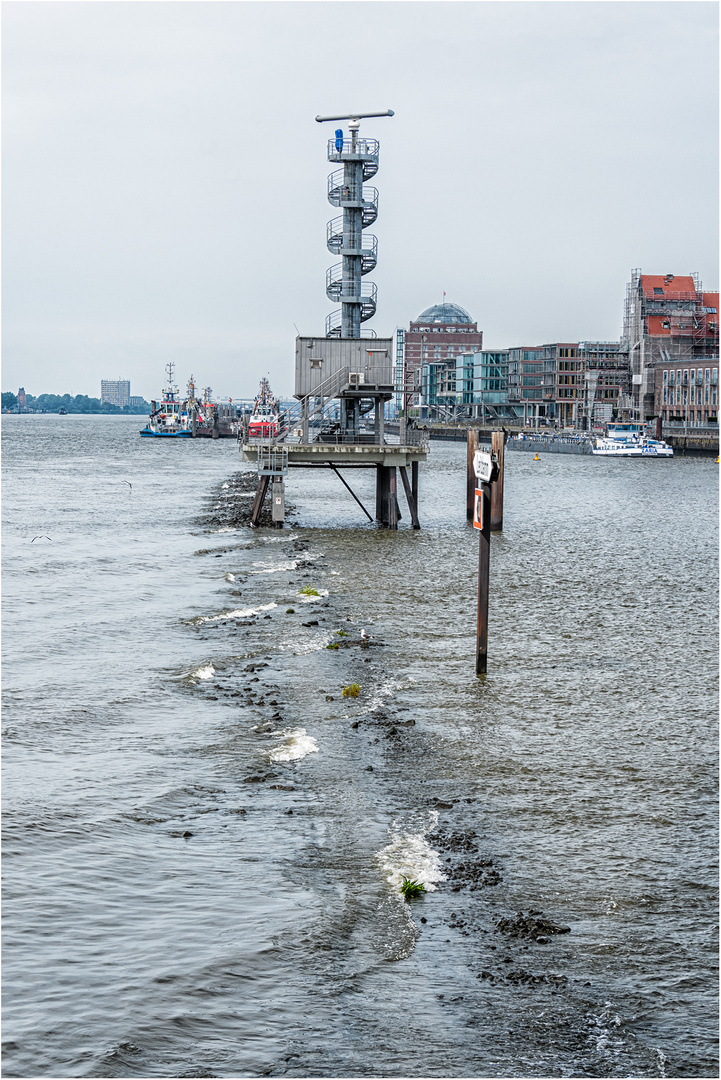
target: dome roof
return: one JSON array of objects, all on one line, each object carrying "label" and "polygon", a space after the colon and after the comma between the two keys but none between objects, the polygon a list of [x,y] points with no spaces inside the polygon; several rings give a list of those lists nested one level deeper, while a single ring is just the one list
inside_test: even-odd
[{"label": "dome roof", "polygon": [[473,322],[472,318],[463,308],[458,305],[450,303],[444,303],[439,305],[435,305],[422,312],[418,317],[417,322],[428,321],[428,322],[455,323],[462,323],[469,324]]}]

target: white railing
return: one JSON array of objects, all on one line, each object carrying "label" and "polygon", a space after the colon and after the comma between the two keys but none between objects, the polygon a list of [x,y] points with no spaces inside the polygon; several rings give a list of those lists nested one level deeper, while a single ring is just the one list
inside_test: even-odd
[{"label": "white railing", "polygon": [[360,155],[367,157],[377,158],[379,153],[379,141],[374,139],[356,139],[356,144],[353,148],[351,139],[345,138],[338,140],[331,138],[328,142],[328,160],[334,161],[349,160]]}]

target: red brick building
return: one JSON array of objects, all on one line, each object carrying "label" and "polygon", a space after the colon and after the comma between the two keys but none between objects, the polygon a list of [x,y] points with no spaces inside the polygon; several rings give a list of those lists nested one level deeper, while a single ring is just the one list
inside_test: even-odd
[{"label": "red brick building", "polygon": [[690,372],[692,366],[705,368],[705,360],[718,355],[719,345],[718,294],[704,292],[696,274],[683,276],[642,274],[640,270],[634,270],[627,290],[622,340],[629,353],[634,419],[644,420],[653,416],[656,405],[656,367],[683,361]]},{"label": "red brick building", "polygon": [[427,308],[409,327],[404,336],[404,353],[406,378],[405,387],[408,405],[417,405],[420,400],[421,375],[423,365],[454,359],[460,353],[481,352],[483,335],[469,314],[457,304],[445,303]]},{"label": "red brick building", "polygon": [[702,426],[718,423],[718,357],[704,359],[662,361],[657,364],[655,370],[655,412],[666,422],[682,422],[691,426]]}]

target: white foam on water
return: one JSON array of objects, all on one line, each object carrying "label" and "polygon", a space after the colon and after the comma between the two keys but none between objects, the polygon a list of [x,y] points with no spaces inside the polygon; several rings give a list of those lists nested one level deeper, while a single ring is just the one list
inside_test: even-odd
[{"label": "white foam on water", "polygon": [[417,832],[401,831],[395,823],[391,830],[392,842],[376,854],[376,859],[384,876],[392,890],[400,893],[400,887],[404,877],[422,883],[427,891],[435,891],[437,882],[447,880],[442,871],[441,854],[433,849],[426,839],[426,833],[435,827],[438,821],[438,812],[432,811],[429,815],[429,824]]},{"label": "white foam on water", "polygon": [[319,748],[316,740],[309,736],[304,728],[278,730],[271,734],[284,740],[281,745],[270,751],[269,756],[270,761],[278,763],[295,761],[299,760],[312,753],[318,752]]},{"label": "white foam on water", "polygon": [[[266,568],[250,571],[251,574],[274,573],[296,570],[298,565],[296,561],[291,562]],[[262,563],[254,563],[253,566],[262,566]]]},{"label": "white foam on water", "polygon": [[241,609],[221,613],[215,616],[201,616],[191,621],[197,624],[222,621],[230,619],[248,617],[274,608],[278,606],[275,602],[253,608]]},{"label": "white foam on water", "polygon": [[291,542],[295,540],[295,537],[291,535],[284,535],[284,536],[273,538],[263,538],[262,542],[267,543],[276,543]]},{"label": "white foam on water", "polygon": [[215,669],[211,662],[206,665],[201,666],[189,673],[191,677],[198,679],[204,680],[212,678],[215,673]]},{"label": "white foam on water", "polygon": [[236,581],[235,575],[229,572],[228,571],[225,575],[225,580],[232,583]]},{"label": "white foam on water", "polygon": [[229,488],[229,484],[226,482],[221,485],[222,489],[227,489]]},{"label": "white foam on water", "polygon": [[206,665],[201,665],[197,668],[193,670],[184,672],[179,675],[170,676],[175,679],[195,678],[198,679],[210,679],[215,673],[215,668],[209,661]]},{"label": "white foam on water", "polygon": [[233,533],[238,531],[237,527],[229,526],[224,526],[210,531],[214,534],[225,533]]},{"label": "white foam on water", "polygon": [[667,1074],[666,1073],[665,1068],[669,1060],[667,1056],[659,1049],[653,1049],[658,1059],[659,1065],[659,1075],[661,1078],[665,1078]]},{"label": "white foam on water", "polygon": [[279,651],[283,652],[287,651],[296,656],[304,655],[323,650],[335,639],[331,635],[330,638],[326,632],[321,637],[313,636],[303,640],[297,639],[278,645]]},{"label": "white foam on water", "polygon": [[381,708],[385,705],[387,700],[400,690],[408,687],[411,681],[409,680],[404,683],[395,679],[390,679],[377,688],[371,699],[369,704],[366,708],[362,710],[362,714],[371,713]]}]

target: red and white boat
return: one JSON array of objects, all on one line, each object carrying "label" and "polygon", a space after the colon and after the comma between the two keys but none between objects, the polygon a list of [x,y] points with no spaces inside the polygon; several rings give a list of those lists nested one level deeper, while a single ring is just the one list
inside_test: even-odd
[{"label": "red and white boat", "polygon": [[273,396],[268,379],[264,377],[260,383],[260,391],[254,401],[253,411],[249,420],[248,429],[248,439],[276,437],[278,431],[279,409],[278,400]]}]

